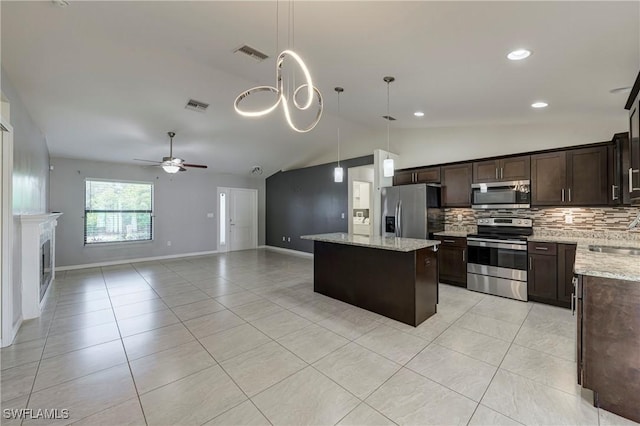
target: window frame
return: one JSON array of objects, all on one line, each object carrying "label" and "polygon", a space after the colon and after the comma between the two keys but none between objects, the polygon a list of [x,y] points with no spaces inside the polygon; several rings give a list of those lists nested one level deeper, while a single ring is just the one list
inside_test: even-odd
[{"label": "window frame", "polygon": [[[93,178],[87,177],[84,179],[83,198],[83,243],[84,247],[108,246],[138,244],[148,244],[155,241],[155,182],[117,179]],[[141,184],[150,185],[151,189],[150,229],[150,239],[138,240],[107,241],[97,242],[87,242],[87,213],[113,212],[126,213],[147,213],[147,210],[87,210],[87,181],[100,182],[105,182],[129,184]]]}]

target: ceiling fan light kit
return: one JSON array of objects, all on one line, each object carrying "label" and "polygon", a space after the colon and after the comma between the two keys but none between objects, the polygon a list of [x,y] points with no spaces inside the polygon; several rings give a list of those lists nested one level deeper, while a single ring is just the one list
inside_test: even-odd
[{"label": "ceiling fan light kit", "polygon": [[163,157],[161,161],[157,161],[138,159],[133,159],[136,161],[141,161],[155,163],[156,166],[160,166],[165,172],[170,174],[174,174],[180,171],[185,171],[189,168],[208,168],[208,166],[206,165],[185,163],[183,159],[179,158],[173,157],[173,139],[175,136],[175,132],[169,132],[167,133],[170,138],[170,155],[167,157]]}]

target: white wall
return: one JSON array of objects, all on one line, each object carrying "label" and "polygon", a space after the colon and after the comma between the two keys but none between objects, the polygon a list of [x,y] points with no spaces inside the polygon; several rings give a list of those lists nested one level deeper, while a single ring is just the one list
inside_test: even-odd
[{"label": "white wall", "polygon": [[[503,125],[498,124],[479,126],[418,128],[412,129],[392,129],[390,151],[397,154],[396,168],[405,168],[476,159],[500,155],[506,155],[554,148],[609,141],[615,133],[628,131],[628,116],[621,107],[620,117],[582,122],[548,123]],[[345,159],[369,154],[377,147],[386,146],[386,131],[381,128],[365,136],[357,135],[343,140],[342,150]],[[302,166],[309,166],[334,161],[335,154],[328,150],[324,155],[320,154]]]},{"label": "white wall", "polygon": [[[258,245],[264,244],[265,228],[265,180],[258,178],[221,174],[195,169],[173,175],[166,174],[160,168],[62,158],[51,158],[51,210],[64,212],[58,222],[56,248],[56,266],[80,265],[120,260],[210,251],[217,250],[217,224],[216,196],[217,186],[258,189],[258,212],[259,216]],[[150,242],[127,243],[108,245],[84,246],[84,183],[86,178],[94,178],[153,182],[155,199],[154,240]],[[206,218],[209,212],[215,213],[213,218]],[[171,240],[171,246],[166,245]]]},{"label": "white wall", "polygon": [[13,296],[13,310],[14,322],[19,321],[21,316],[21,246],[21,229],[18,215],[25,214],[43,213],[47,211],[49,155],[45,137],[34,122],[16,90],[8,79],[3,68],[0,72],[0,86],[3,97],[10,105],[10,122],[13,128],[13,148],[14,152],[13,165],[13,248],[12,252]]}]

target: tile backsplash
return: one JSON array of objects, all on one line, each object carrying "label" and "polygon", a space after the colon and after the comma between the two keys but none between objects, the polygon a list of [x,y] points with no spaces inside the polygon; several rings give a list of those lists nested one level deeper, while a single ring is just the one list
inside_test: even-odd
[{"label": "tile backsplash", "polygon": [[[592,237],[606,235],[610,237],[621,238],[640,239],[640,228],[629,231],[627,227],[640,211],[640,207],[606,207],[602,208],[541,208],[521,209],[477,210],[466,208],[445,208],[445,230],[458,231],[476,232],[477,219],[498,216],[512,216],[533,219],[534,234],[556,233],[566,235]],[[566,223],[565,218],[571,216],[572,223]]]}]

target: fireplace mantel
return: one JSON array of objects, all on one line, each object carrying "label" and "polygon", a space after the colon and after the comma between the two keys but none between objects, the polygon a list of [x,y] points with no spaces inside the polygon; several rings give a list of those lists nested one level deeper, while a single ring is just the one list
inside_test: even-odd
[{"label": "fireplace mantel", "polygon": [[51,241],[47,247],[50,251],[47,258],[49,264],[48,272],[50,273],[49,284],[55,277],[55,229],[57,225],[57,220],[63,213],[47,213],[43,214],[29,214],[20,216],[22,243],[22,263],[21,267],[22,289],[22,311],[23,319],[38,318],[41,314],[41,309],[49,292],[50,284],[46,289],[45,293],[41,295],[41,280],[43,273],[43,266],[44,258],[41,249],[46,242]]}]

